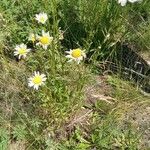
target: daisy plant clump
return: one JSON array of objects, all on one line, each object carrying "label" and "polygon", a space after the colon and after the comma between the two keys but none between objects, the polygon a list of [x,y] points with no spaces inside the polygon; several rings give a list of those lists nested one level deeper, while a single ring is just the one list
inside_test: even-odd
[{"label": "daisy plant clump", "polygon": [[42,36],[37,35],[37,37],[38,43],[35,45],[41,45],[44,49],[48,49],[46,48],[52,43],[53,39],[52,35],[51,37],[48,31],[47,34],[43,29],[42,31]]},{"label": "daisy plant clump", "polygon": [[46,13],[42,12],[42,13],[37,14],[36,13],[35,18],[38,22],[39,23],[45,24],[48,19],[48,17]]},{"label": "daisy plant clump", "polygon": [[83,49],[82,51],[80,48],[76,48],[78,49],[73,49],[69,51],[66,51],[67,54],[69,54],[65,57],[71,59],[67,62],[76,61],[79,65],[80,61],[82,61],[85,57],[86,59],[86,55]]},{"label": "daisy plant clump", "polygon": [[132,3],[142,1],[140,0],[118,0],[118,3],[122,5],[120,6],[124,6],[128,3],[126,2],[131,2]]},{"label": "daisy plant clump", "polygon": [[22,43],[23,44],[17,45],[16,45],[14,53],[14,56],[18,56],[18,60],[19,59],[23,58],[21,57],[25,58],[27,54],[27,53],[31,51],[31,49],[28,49],[27,46],[28,45],[26,45]]},{"label": "daisy plant clump", "polygon": [[45,84],[44,82],[47,80],[45,79],[47,79],[45,74],[40,74],[38,70],[37,72],[35,71],[33,76],[28,79],[28,86],[31,87],[32,87],[36,90],[40,89],[39,88],[39,86],[41,86]]}]

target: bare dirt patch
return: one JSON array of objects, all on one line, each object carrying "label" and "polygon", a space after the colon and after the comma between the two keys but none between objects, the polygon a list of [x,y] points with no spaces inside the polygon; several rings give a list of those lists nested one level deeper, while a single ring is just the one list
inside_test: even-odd
[{"label": "bare dirt patch", "polygon": [[90,124],[90,118],[91,118],[94,111],[92,107],[97,101],[101,101],[105,103],[107,104],[105,105],[112,105],[114,104],[116,100],[115,99],[111,97],[112,93],[112,89],[111,85],[107,83],[107,76],[95,76],[93,84],[87,86],[84,91],[85,95],[85,99],[84,103],[85,107],[81,108],[77,113],[72,115],[73,116],[70,120],[67,125],[67,130],[70,131],[76,126],[80,126],[79,125],[85,128],[85,126],[89,126]]},{"label": "bare dirt patch", "polygon": [[124,115],[124,120],[125,122],[129,122],[134,128],[138,130],[141,135],[140,147],[150,148],[150,106],[141,104],[136,104],[132,106],[131,106],[128,110]]}]

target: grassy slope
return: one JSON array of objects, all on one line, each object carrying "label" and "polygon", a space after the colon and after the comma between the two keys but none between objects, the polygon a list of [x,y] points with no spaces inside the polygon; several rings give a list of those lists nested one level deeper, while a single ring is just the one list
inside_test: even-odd
[{"label": "grassy slope", "polygon": [[[105,53],[106,49],[114,51],[115,47],[112,48],[111,45],[121,40],[124,34],[125,26],[120,25],[125,21],[120,18],[114,22],[109,22],[109,19],[112,18],[113,13],[118,17],[116,13],[122,10],[116,3],[106,11],[107,1],[99,2],[96,0],[92,1],[92,5],[85,0],[76,2],[74,0],[70,2],[66,0],[58,6],[58,18],[54,17],[56,4],[49,1],[40,1],[34,0],[30,6],[30,0],[18,1],[12,1],[2,0],[0,3],[0,60],[0,85],[1,83],[0,92],[1,109],[0,122],[1,123],[0,134],[1,138],[0,149],[5,150],[9,144],[12,149],[16,146],[26,147],[26,149],[56,149],[65,150],[70,149],[75,150],[77,149],[82,150],[95,148],[100,149],[129,149],[133,150],[141,147],[147,149],[149,145],[147,141],[148,137],[144,132],[148,132],[148,124],[146,120],[142,122],[139,118],[143,118],[148,120],[148,113],[149,98],[141,95],[137,89],[132,85],[115,77],[110,77],[104,80],[104,87],[101,78],[97,81],[96,77],[92,74],[87,66],[81,65],[78,67],[75,65],[64,65],[64,70],[59,72],[55,72],[55,76],[49,77],[49,89],[43,89],[39,92],[46,94],[40,95],[27,87],[27,79],[36,68],[38,66],[42,71],[51,72],[52,70],[40,67],[41,63],[45,66],[51,64],[50,68],[55,64],[46,60],[41,61],[40,57],[44,58],[42,52],[33,53],[25,62],[24,60],[17,62],[13,56],[14,46],[19,43],[23,42],[27,43],[27,37],[29,32],[34,31],[40,33],[41,27],[35,23],[34,17],[37,12],[45,11],[52,16],[50,21],[53,25],[48,25],[44,28],[51,30],[54,37],[57,32],[58,23],[66,33],[64,38],[68,39],[62,42],[62,48],[54,48],[61,52],[62,58],[64,50],[81,46],[87,49],[88,52],[95,50],[92,60],[94,61],[99,56],[108,56],[108,52]],[[98,95],[92,103],[87,102],[83,93],[84,89],[91,83],[94,87],[95,93],[90,94]],[[142,7],[135,6],[135,8],[131,7],[136,15],[135,17],[139,18],[137,13],[139,9],[149,12],[145,2]],[[129,39],[131,33],[133,28],[130,28],[131,32],[128,32],[123,40],[127,40],[131,41],[135,39],[137,35]],[[77,118],[86,118],[82,123],[82,119],[70,127],[70,122],[72,122],[78,113]],[[142,37],[141,41],[144,45],[148,37],[145,32]],[[59,23],[52,21],[54,19],[61,19]],[[144,26],[148,22],[147,17],[144,21]],[[111,36],[110,39],[107,39],[108,32]],[[102,51],[99,54],[99,46],[101,46]],[[62,65],[56,62],[57,67]],[[137,30],[142,27],[141,23]],[[40,99],[48,101],[41,102]],[[127,8],[123,8],[126,13]],[[53,80],[54,86],[50,81]],[[115,11],[110,13],[111,9]],[[149,46],[146,43],[148,51]],[[60,60],[58,55],[56,59]],[[109,93],[105,93],[107,89]],[[135,121],[132,117],[136,117]],[[95,82],[92,82],[92,77]],[[96,85],[95,81],[99,82]],[[91,101],[94,98],[90,97]],[[101,16],[99,21],[99,14]],[[105,90],[105,84],[107,85]],[[140,108],[140,114],[138,114]]]}]

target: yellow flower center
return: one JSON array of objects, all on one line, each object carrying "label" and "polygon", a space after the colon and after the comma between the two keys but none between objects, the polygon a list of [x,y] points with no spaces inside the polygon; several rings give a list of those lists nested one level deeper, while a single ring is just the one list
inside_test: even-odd
[{"label": "yellow flower center", "polygon": [[33,82],[35,84],[41,84],[42,82],[42,77],[38,75],[34,77]]},{"label": "yellow flower center", "polygon": [[46,36],[44,36],[40,38],[40,42],[45,45],[49,44],[49,42],[50,42],[48,37]]},{"label": "yellow flower center", "polygon": [[81,57],[82,56],[82,52],[81,49],[76,49],[72,50],[72,54],[71,52],[72,57],[77,58]]},{"label": "yellow flower center", "polygon": [[42,23],[46,20],[45,19],[44,17],[41,17],[40,20]]},{"label": "yellow flower center", "polygon": [[23,55],[26,54],[26,49],[24,48],[20,48],[22,49],[19,49],[18,53],[19,51],[19,54]]}]

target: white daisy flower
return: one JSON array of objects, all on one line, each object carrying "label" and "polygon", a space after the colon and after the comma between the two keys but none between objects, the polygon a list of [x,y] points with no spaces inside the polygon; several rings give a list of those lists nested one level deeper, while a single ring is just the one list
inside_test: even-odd
[{"label": "white daisy flower", "polygon": [[47,33],[42,30],[42,36],[37,35],[37,39],[39,42],[35,45],[41,45],[44,49],[48,49],[46,48],[52,43],[53,39],[54,38],[50,36],[48,31]]},{"label": "white daisy flower", "polygon": [[35,71],[33,76],[29,78],[28,79],[28,86],[31,87],[32,87],[36,90],[40,89],[39,88],[39,86],[44,85],[44,83],[46,80],[47,79],[45,74],[41,74],[37,71],[38,72]]},{"label": "white daisy flower", "polygon": [[33,44],[36,40],[35,34],[31,33],[30,32],[28,39],[28,40],[33,42]]},{"label": "white daisy flower", "polygon": [[26,45],[22,43],[23,44],[17,45],[16,45],[14,53],[14,56],[17,56],[18,55],[19,60],[21,57],[25,58],[27,54],[27,53],[31,51],[31,49],[27,49],[27,45]]},{"label": "white daisy flower", "polygon": [[45,24],[46,20],[47,22],[48,17],[46,13],[43,12],[35,15],[36,17],[35,18],[38,22],[39,23]]},{"label": "white daisy flower", "polygon": [[137,2],[142,0],[118,0],[118,3],[122,5],[120,6],[125,6],[127,2],[131,2],[132,3]]},{"label": "white daisy flower", "polygon": [[77,62],[79,64],[81,60],[82,60],[87,57],[86,56],[86,55],[84,51],[79,48],[71,50],[70,51],[66,51],[67,55],[68,54],[66,57],[71,59],[67,62],[71,62],[73,60]]},{"label": "white daisy flower", "polygon": [[137,2],[143,1],[141,0],[127,0],[132,3]]},{"label": "white daisy flower", "polygon": [[59,28],[59,40],[63,40],[64,38],[63,34],[65,33]]},{"label": "white daisy flower", "polygon": [[122,5],[120,6],[125,6],[127,2],[127,0],[118,0],[118,3]]}]

